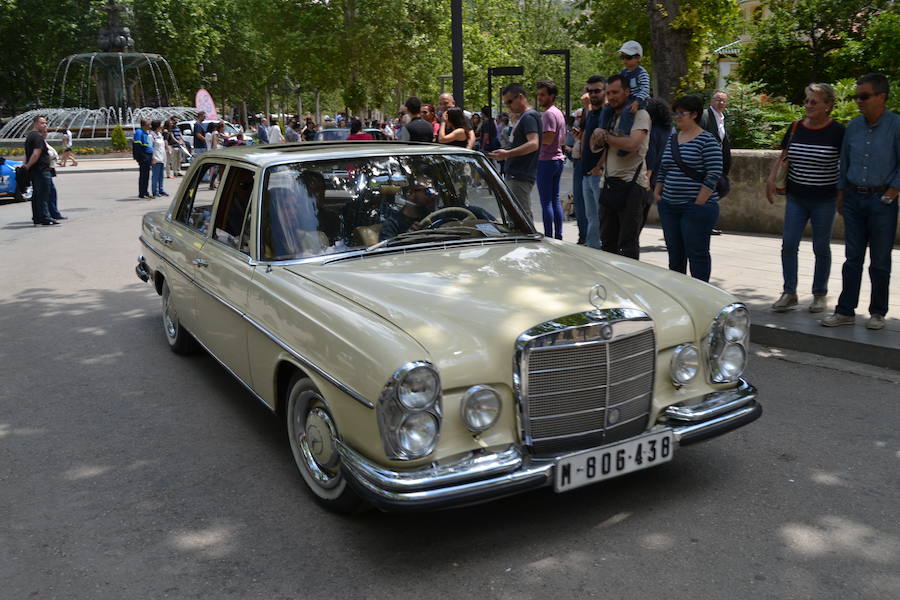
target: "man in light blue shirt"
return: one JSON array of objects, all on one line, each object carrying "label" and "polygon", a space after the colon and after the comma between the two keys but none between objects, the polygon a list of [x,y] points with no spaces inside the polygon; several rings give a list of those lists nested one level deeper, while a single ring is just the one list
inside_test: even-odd
[{"label": "man in light blue shirt", "polygon": [[837,187],[837,210],[843,215],[845,226],[845,261],[842,271],[843,287],[834,313],[821,322],[824,327],[855,324],[855,310],[858,304],[866,249],[868,245],[870,256],[871,299],[869,306],[870,317],[866,325],[869,330],[883,329],[888,306],[892,248],[896,234],[898,218],[898,194],[900,190],[900,117],[885,108],[889,90],[887,78],[881,74],[874,73],[858,78],[855,98],[862,114],[851,121],[846,130],[841,150],[840,177]]}]

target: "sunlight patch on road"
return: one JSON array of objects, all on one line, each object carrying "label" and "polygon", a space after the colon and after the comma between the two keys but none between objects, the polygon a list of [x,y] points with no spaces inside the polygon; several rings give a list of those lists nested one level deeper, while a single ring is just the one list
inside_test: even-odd
[{"label": "sunlight patch on road", "polygon": [[231,543],[234,536],[233,528],[224,526],[215,526],[204,529],[191,531],[184,531],[171,534],[170,543],[176,548],[183,551],[197,552],[212,558],[222,558],[231,552],[233,548]]},{"label": "sunlight patch on road", "polygon": [[79,362],[86,365],[111,365],[119,363],[120,359],[124,357],[124,352],[114,352],[116,353],[111,353],[83,359]]},{"label": "sunlight patch on road", "polygon": [[900,539],[890,535],[881,533],[872,527],[837,516],[821,517],[817,525],[790,523],[783,526],[779,534],[791,550],[800,555],[811,558],[823,556],[831,552],[838,552],[855,556],[878,563],[889,563],[900,556]]},{"label": "sunlight patch on road", "polygon": [[659,533],[642,536],[638,544],[643,548],[653,550],[666,550],[675,547],[675,539],[670,535]]},{"label": "sunlight patch on road", "polygon": [[848,485],[838,474],[815,470],[811,477],[812,481],[819,484],[833,486],[842,486],[847,487]]},{"label": "sunlight patch on road", "polygon": [[81,466],[72,468],[65,472],[64,477],[71,481],[76,481],[96,477],[106,473],[113,468],[109,466],[95,465],[83,465]]}]

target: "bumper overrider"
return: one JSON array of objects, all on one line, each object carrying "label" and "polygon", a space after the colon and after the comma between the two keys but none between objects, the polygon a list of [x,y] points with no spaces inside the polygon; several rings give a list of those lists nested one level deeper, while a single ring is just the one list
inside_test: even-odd
[{"label": "bumper overrider", "polygon": [[[382,510],[429,510],[478,503],[550,485],[554,482],[555,459],[534,459],[516,445],[493,451],[470,454],[452,463],[431,465],[415,471],[395,471],[376,465],[339,441],[338,446],[347,480],[360,495]],[[740,380],[738,387],[706,394],[693,403],[682,403],[668,407],[662,414],[654,430],[671,429],[674,439],[680,447],[715,437],[754,421],[762,414],[762,407],[757,401],[757,390],[744,380]]]}]

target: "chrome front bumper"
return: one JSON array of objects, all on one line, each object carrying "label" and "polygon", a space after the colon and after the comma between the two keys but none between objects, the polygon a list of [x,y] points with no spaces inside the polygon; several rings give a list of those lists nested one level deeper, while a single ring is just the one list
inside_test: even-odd
[{"label": "chrome front bumper", "polygon": [[[415,471],[395,471],[376,465],[339,441],[338,446],[347,480],[360,495],[382,510],[429,510],[478,503],[549,485],[553,482],[555,460],[531,458],[517,444],[492,452],[471,453],[452,463],[432,465]],[[717,436],[753,421],[761,415],[762,409],[756,400],[757,390],[742,379],[737,388],[707,394],[694,403],[669,407],[654,428],[670,428],[678,445],[687,445]]]}]

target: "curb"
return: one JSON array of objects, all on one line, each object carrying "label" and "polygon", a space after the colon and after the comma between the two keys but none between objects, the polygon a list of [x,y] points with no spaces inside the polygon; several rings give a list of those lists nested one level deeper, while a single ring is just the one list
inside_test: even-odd
[{"label": "curb", "polygon": [[856,325],[833,328],[822,327],[818,321],[796,315],[764,313],[751,310],[751,341],[757,344],[805,352],[900,371],[900,333],[887,328],[880,331],[870,331],[865,329],[863,321],[858,318]]}]

